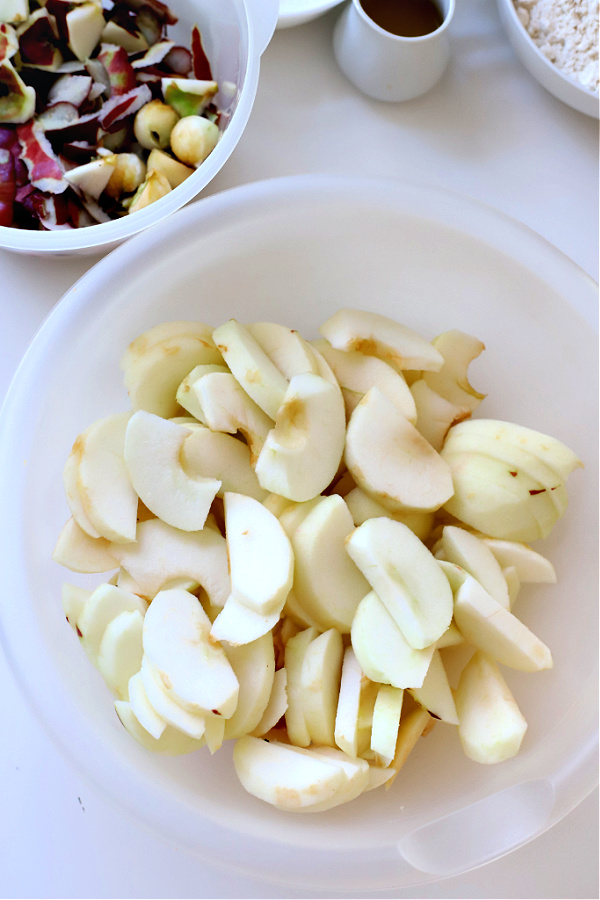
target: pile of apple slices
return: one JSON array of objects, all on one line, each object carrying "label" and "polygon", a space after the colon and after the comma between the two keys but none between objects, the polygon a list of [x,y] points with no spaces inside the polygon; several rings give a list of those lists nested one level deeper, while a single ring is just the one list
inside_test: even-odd
[{"label": "pile of apple slices", "polygon": [[[242,786],[255,796],[285,811],[328,810],[394,779],[415,744],[437,720],[455,727],[467,757],[481,763],[497,763],[517,754],[527,727],[499,666],[534,672],[552,667],[551,652],[513,611],[522,583],[557,581],[552,563],[526,543],[546,536],[566,508],[566,478],[581,462],[563,443],[520,425],[470,417],[484,396],[471,388],[466,371],[484,345],[460,331],[446,332],[431,342],[398,323],[374,313],[344,308],[321,325],[321,339],[310,342],[282,324],[229,322],[215,329],[201,323],[173,322],[153,327],[130,344],[121,362],[132,409],[97,421],[77,438],[63,472],[70,517],[58,539],[53,559],[77,573],[113,572],[109,582],[91,590],[65,584],[62,606],[85,651],[115,695],[116,713],[129,733],[148,750],[175,755],[235,740],[233,763]],[[465,650],[462,668],[450,683],[447,654],[459,645]]]}]

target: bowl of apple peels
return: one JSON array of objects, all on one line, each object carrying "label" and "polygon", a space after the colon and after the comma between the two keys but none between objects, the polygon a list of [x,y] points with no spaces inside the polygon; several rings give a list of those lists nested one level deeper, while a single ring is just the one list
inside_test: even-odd
[{"label": "bowl of apple peels", "polygon": [[[253,185],[210,198],[120,248],[92,269],[56,307],[31,346],[6,401],[2,424],[3,487],[18,524],[6,545],[21,602],[1,613],[2,642],[28,700],[72,762],[120,806],[193,852],[283,884],[363,890],[407,886],[462,872],[517,848],[556,822],[593,788],[596,775],[595,602],[593,396],[578,389],[594,361],[593,285],[570,261],[520,225],[474,202],[436,190],[368,179],[301,177]],[[33,507],[35,522],[15,511]]]}]

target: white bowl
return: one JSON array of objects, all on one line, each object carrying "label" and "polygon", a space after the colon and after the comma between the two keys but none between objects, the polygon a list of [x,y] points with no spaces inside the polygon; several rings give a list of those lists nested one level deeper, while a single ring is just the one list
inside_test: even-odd
[{"label": "white bowl", "polygon": [[497,0],[501,20],[515,52],[532,76],[537,79],[542,86],[560,100],[578,111],[595,118],[599,118],[599,97],[587,89],[574,79],[563,73],[541,52],[520,21],[516,12],[513,0]]},{"label": "white bowl", "polygon": [[[301,888],[362,892],[404,887],[459,873],[509,852],[549,828],[585,797],[597,782],[597,485],[595,284],[577,266],[529,229],[478,203],[442,190],[379,180],[304,176],[254,184],[205,198],[125,243],[93,268],[61,299],[35,337],[16,375],[0,417],[0,494],[3,506],[0,566],[5,578],[0,616],[0,641],[28,704],[72,764],[116,805],[181,848],[258,877]],[[332,812],[310,816],[285,815],[245,793],[234,776],[229,745],[211,757],[207,750],[174,760],[146,753],[127,735],[115,716],[111,697],[64,620],[60,598],[62,581],[87,582],[50,561],[55,540],[68,514],[60,474],[75,436],[96,418],[129,408],[118,362],[126,343],[145,329],[165,320],[198,319],[218,324],[229,318],[282,321],[312,339],[320,323],[341,305],[371,308],[399,319],[430,337],[454,326],[478,336],[488,348],[477,364],[476,387],[488,393],[481,415],[509,419],[550,433],[572,445],[587,466],[569,478],[570,509],[540,549],[552,559],[560,578],[557,586],[528,586],[519,600],[522,619],[552,648],[554,669],[535,674],[504,671],[530,727],[519,756],[498,766],[481,766],[464,758],[454,729],[441,723],[416,748],[391,790],[374,791]]]},{"label": "white bowl", "polygon": [[182,45],[190,47],[192,25],[199,24],[214,77],[221,87],[216,99],[222,110],[232,114],[218,144],[211,154],[185,182],[164,197],[142,210],[114,221],[72,230],[44,232],[0,226],[0,247],[10,250],[33,255],[82,254],[95,254],[112,249],[124,240],[158,222],[196,197],[216,175],[228,159],[240,139],[249,118],[258,85],[260,56],[268,44],[276,26],[278,5],[276,0],[195,0],[172,0],[172,8],[179,21],[169,29],[169,36]]},{"label": "white bowl", "polygon": [[343,1],[341,0],[280,0],[279,16],[278,20],[277,29],[283,29],[304,24],[322,15]]}]

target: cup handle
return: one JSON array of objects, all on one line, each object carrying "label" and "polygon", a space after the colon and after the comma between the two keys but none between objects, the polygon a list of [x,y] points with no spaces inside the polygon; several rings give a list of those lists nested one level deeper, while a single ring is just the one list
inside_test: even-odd
[{"label": "cup handle", "polygon": [[261,56],[268,45],[274,33],[277,23],[279,11],[279,0],[245,0],[245,4],[254,35],[258,51]]}]

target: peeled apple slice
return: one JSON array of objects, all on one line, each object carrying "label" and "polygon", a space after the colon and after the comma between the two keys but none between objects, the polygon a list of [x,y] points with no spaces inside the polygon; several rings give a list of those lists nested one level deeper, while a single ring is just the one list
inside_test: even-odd
[{"label": "peeled apple slice", "polygon": [[82,611],[77,621],[77,627],[81,637],[81,643],[91,660],[96,663],[102,639],[109,623],[124,611],[137,611],[144,617],[148,606],[140,597],[109,584],[103,584],[94,590],[85,603]]},{"label": "peeled apple slice", "polygon": [[443,445],[450,428],[457,423],[462,421],[470,416],[470,409],[466,406],[460,407],[450,402],[432,390],[424,379],[419,379],[412,384],[410,390],[416,406],[416,420],[415,425],[417,429],[434,449],[439,452]]},{"label": "peeled apple slice", "polygon": [[139,672],[148,702],[157,714],[170,726],[196,740],[200,740],[204,736],[205,730],[205,720],[203,716],[187,711],[168,694],[158,671],[149,661],[144,655]]},{"label": "peeled apple slice", "polygon": [[262,718],[270,699],[275,675],[275,659],[272,632],[268,632],[255,641],[236,647],[224,643],[223,649],[240,685],[237,707],[231,718],[225,722],[224,740],[240,737],[255,730]]},{"label": "peeled apple slice", "polygon": [[252,732],[254,736],[261,737],[268,733],[271,729],[275,727],[280,720],[285,715],[287,708],[287,670],[283,667],[274,672],[272,689],[267,706],[259,722]]},{"label": "peeled apple slice", "polygon": [[440,370],[436,372],[424,372],[423,377],[428,386],[434,391],[449,402],[459,407],[468,407],[472,412],[486,395],[478,392],[469,383],[467,371],[470,363],[480,355],[485,348],[483,343],[470,335],[458,330],[450,330],[434,338],[432,343],[435,348],[442,356],[444,361]]},{"label": "peeled apple slice", "polygon": [[287,673],[287,684],[288,706],[286,712],[286,727],[291,742],[298,746],[308,746],[311,740],[305,715],[303,697],[302,672],[305,655],[312,641],[319,635],[316,628],[310,627],[288,639],[285,648],[285,666]]},{"label": "peeled apple slice", "polygon": [[370,746],[375,755],[379,765],[386,767],[390,765],[394,757],[397,743],[401,712],[403,701],[403,690],[389,685],[381,685],[378,690],[373,710],[372,728]]},{"label": "peeled apple slice", "polygon": [[127,426],[125,442],[125,461],[134,490],[149,510],[167,524],[185,531],[197,531],[203,528],[212,502],[222,484],[219,480],[199,476],[191,477],[183,468],[181,462],[181,450],[184,442],[191,432],[183,426],[177,425],[151,413],[141,410],[133,414]]},{"label": "peeled apple slice", "polygon": [[367,494],[360,488],[356,487],[346,494],[344,498],[353,519],[354,525],[358,526],[370,518],[388,517],[396,519],[407,525],[417,536],[423,542],[429,535],[433,526],[434,514],[426,512],[393,512],[387,509],[380,503]]},{"label": "peeled apple slice", "polygon": [[93,526],[85,512],[78,489],[79,463],[78,441],[77,440],[68,458],[63,471],[63,482],[67,503],[73,517],[81,529],[86,532],[89,536],[96,539],[100,537],[99,532]]},{"label": "peeled apple slice", "polygon": [[443,662],[438,649],[435,649],[430,665],[421,688],[412,689],[411,693],[415,700],[437,718],[454,726],[459,724],[455,703]]},{"label": "peeled apple slice", "polygon": [[218,614],[213,623],[211,633],[211,639],[218,641],[225,641],[236,646],[244,645],[254,641],[271,631],[280,619],[280,610],[276,609],[272,612],[265,614],[258,613],[241,602],[232,594],[228,598],[223,608]]},{"label": "peeled apple slice", "polygon": [[441,541],[446,560],[457,564],[476,579],[501,605],[508,609],[510,605],[507,583],[500,566],[490,548],[475,535],[461,528],[454,526],[444,526]]},{"label": "peeled apple slice", "polygon": [[203,375],[195,384],[195,390],[207,424],[211,430],[234,434],[239,431],[248,443],[252,465],[257,458],[273,425],[273,421],[246,393],[231,373],[217,373]]},{"label": "peeled apple slice", "polygon": [[64,583],[62,589],[62,605],[67,620],[72,629],[77,633],[77,621],[89,596],[91,596],[92,591],[68,583]]},{"label": "peeled apple slice", "polygon": [[296,752],[305,754],[311,757],[316,757],[339,766],[343,771],[347,782],[338,790],[334,796],[309,807],[306,811],[313,812],[329,810],[353,800],[370,787],[370,767],[366,760],[359,758],[352,758],[337,747],[325,746],[312,746],[308,748],[294,748]]},{"label": "peeled apple slice", "polygon": [[157,741],[165,729],[167,723],[156,711],[149,702],[141,677],[141,673],[138,672],[130,678],[128,686],[128,699],[132,710],[140,725]]},{"label": "peeled apple slice", "polygon": [[107,625],[101,640],[97,657],[97,667],[109,688],[121,699],[127,699],[129,679],[141,668],[143,654],[142,637],[144,616],[139,610],[121,612]]},{"label": "peeled apple slice", "polygon": [[257,322],[247,326],[249,331],[265,353],[287,380],[298,374],[309,372],[319,374],[318,367],[308,345],[297,331],[277,323],[267,322]]},{"label": "peeled apple slice", "polygon": [[139,722],[128,701],[116,700],[115,709],[121,722],[130,735],[143,747],[148,751],[168,756],[175,756],[187,754],[195,751],[204,745],[204,740],[195,740],[179,732],[167,725],[158,740],[153,738]]},{"label": "peeled apple slice", "polygon": [[[428,647],[441,637],[452,621],[452,591],[445,576],[431,553],[406,525],[389,518],[368,519],[346,539],[346,549],[371,586],[410,646],[419,649]],[[396,685],[404,688],[410,685]]]},{"label": "peeled apple slice", "polygon": [[552,563],[546,558],[529,546],[521,542],[503,540],[482,536],[482,540],[491,551],[501,566],[505,568],[510,566],[515,568],[520,582],[525,583],[557,583],[557,577]]},{"label": "peeled apple slice", "polygon": [[336,745],[347,754],[352,757],[357,757],[358,750],[359,712],[362,684],[365,677],[352,647],[347,647],[344,652],[341,674],[341,679],[334,732],[334,737]]},{"label": "peeled apple slice", "polygon": [[382,359],[398,370],[423,370],[440,371],[444,361],[442,355],[428,342],[422,336],[394,320],[376,313],[353,309],[343,308],[323,323],[319,330],[334,348],[341,350],[353,350]]},{"label": "peeled apple slice", "polygon": [[305,721],[312,743],[322,745],[335,746],[334,732],[341,677],[342,661],[344,649],[340,633],[332,628],[315,638],[309,645],[304,654],[300,678],[304,716]]},{"label": "peeled apple slice", "polygon": [[73,571],[86,574],[98,573],[109,571],[118,567],[118,562],[112,552],[112,544],[104,538],[91,538],[89,534],[82,530],[72,516],[65,524],[59,536],[51,558],[57,563]]},{"label": "peeled apple slice", "polygon": [[434,511],[448,501],[454,492],[450,467],[399,410],[378,388],[374,387],[367,392],[352,414],[347,429],[345,453],[345,462],[358,486],[393,511]]},{"label": "peeled apple slice", "polygon": [[227,491],[243,494],[262,502],[267,498],[268,492],[261,488],[250,461],[250,452],[247,445],[230,434],[212,431],[206,427],[197,428],[185,440],[181,449],[181,463],[184,470],[192,477],[200,476],[217,479],[222,483],[216,495],[221,496]]},{"label": "peeled apple slice", "polygon": [[478,651],[467,664],[461,675],[455,694],[456,705],[460,721],[458,732],[462,747],[467,757],[479,763],[490,764],[501,762],[513,757],[518,753],[527,728],[527,723],[520,711],[497,665],[482,653]]},{"label": "peeled apple slice", "polygon": [[203,376],[207,374],[217,373],[223,373],[227,374],[229,371],[226,365],[212,364],[203,364],[195,367],[183,380],[177,390],[176,399],[180,406],[185,410],[200,423],[206,424],[203,411],[195,389],[195,383]]},{"label": "peeled apple slice", "polygon": [[239,687],[236,676],[221,646],[210,638],[211,623],[197,598],[184,590],[175,589],[160,592],[151,603],[146,614],[143,639],[144,652],[156,670],[169,696],[190,712],[195,713],[230,717],[236,709]]}]

